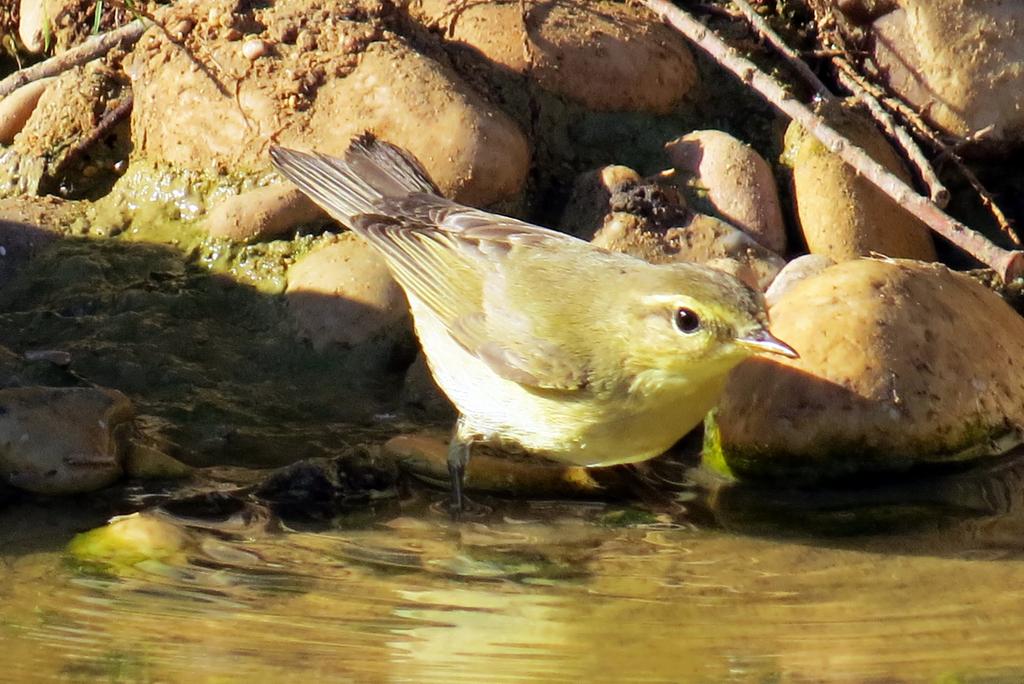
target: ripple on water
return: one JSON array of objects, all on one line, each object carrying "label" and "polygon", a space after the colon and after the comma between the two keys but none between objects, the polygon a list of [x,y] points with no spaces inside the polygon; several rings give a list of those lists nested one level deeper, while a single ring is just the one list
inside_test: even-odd
[{"label": "ripple on water", "polygon": [[[415,681],[575,680],[720,681],[932,681],[941,677],[1018,681],[1024,674],[1018,640],[1024,629],[1024,563],[1010,551],[1020,543],[1020,524],[1008,517],[972,518],[906,535],[788,539],[693,527],[684,521],[637,518],[603,506],[550,505],[517,507],[454,526],[441,513],[420,510],[351,528],[310,531],[222,530],[176,522],[184,536],[180,554],[118,566],[70,561],[64,553],[36,550],[4,557],[0,629],[7,677],[36,680],[185,681],[192,679]],[[977,555],[990,549],[1001,551],[998,561]]]}]

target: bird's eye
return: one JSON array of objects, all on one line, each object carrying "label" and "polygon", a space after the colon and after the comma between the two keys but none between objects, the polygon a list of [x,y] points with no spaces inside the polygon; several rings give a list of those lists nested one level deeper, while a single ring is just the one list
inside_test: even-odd
[{"label": "bird's eye", "polygon": [[674,325],[681,333],[688,334],[694,333],[700,329],[701,323],[700,317],[691,309],[683,307],[676,310],[674,317]]}]

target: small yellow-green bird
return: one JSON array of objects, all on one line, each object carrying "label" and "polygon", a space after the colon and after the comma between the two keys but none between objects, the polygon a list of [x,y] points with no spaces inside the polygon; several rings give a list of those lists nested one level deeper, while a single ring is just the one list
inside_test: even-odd
[{"label": "small yellow-green bird", "polygon": [[336,219],[369,241],[382,255],[407,295],[420,341],[433,376],[459,412],[448,455],[454,511],[461,510],[463,476],[473,442],[485,442],[514,447],[561,462],[586,466],[603,466],[642,461],[661,454],[699,423],[717,400],[730,369],[758,351],[797,357],[795,350],[770,334],[763,297],[729,274],[697,264],[654,265],[628,255],[607,251],[572,236],[445,200],[417,160],[403,150],[366,134],[353,140],[343,159],[273,147],[270,153],[276,168]]}]

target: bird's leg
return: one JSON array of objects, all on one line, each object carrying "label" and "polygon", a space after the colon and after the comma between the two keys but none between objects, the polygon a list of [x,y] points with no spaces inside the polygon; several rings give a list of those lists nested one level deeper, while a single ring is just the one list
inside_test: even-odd
[{"label": "bird's leg", "polygon": [[462,417],[460,415],[453,430],[448,449],[448,466],[450,482],[450,491],[451,495],[450,508],[453,519],[457,519],[464,509],[464,503],[462,490],[466,467],[470,457],[471,440],[463,436],[462,432],[464,425]]}]

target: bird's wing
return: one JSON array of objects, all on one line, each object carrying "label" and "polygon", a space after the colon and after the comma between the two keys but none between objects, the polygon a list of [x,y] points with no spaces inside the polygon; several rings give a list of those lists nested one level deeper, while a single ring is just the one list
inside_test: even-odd
[{"label": "bird's wing", "polygon": [[563,347],[535,335],[530,318],[517,311],[509,299],[503,263],[518,250],[544,249],[559,243],[579,243],[576,238],[531,224],[464,206],[439,196],[420,165],[407,153],[369,135],[355,139],[343,159],[274,147],[270,153],[277,168],[334,217],[365,237],[385,256],[398,282],[427,308],[457,342],[501,376],[524,385],[545,389],[572,390],[586,386],[586,371]]},{"label": "bird's wing", "polygon": [[[402,212],[405,217],[370,215],[356,217],[357,231],[364,235],[385,255],[397,280],[433,314],[454,340],[501,376],[521,384],[543,389],[572,390],[586,386],[586,372],[567,352],[556,344],[536,336],[529,318],[517,309],[508,295],[505,261],[524,249],[544,249],[571,237],[528,224],[456,205],[445,207],[441,198],[429,198],[440,202],[426,202]],[[410,220],[412,216],[437,223],[424,224]]]}]

